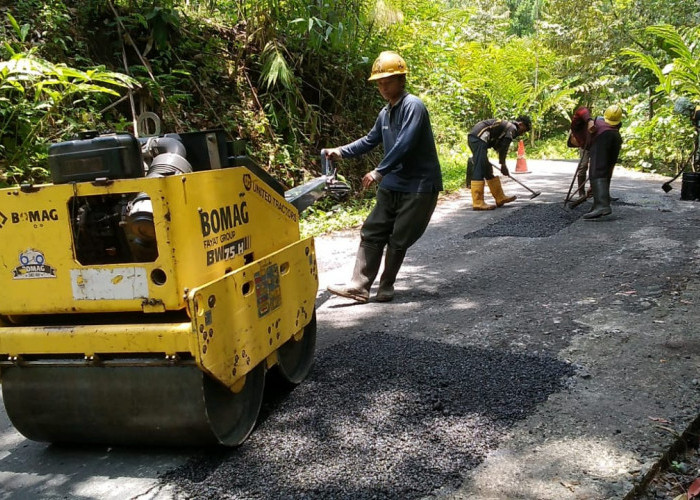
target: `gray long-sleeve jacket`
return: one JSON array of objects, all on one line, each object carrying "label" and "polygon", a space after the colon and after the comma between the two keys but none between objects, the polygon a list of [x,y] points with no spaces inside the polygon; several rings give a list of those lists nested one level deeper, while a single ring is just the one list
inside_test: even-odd
[{"label": "gray long-sleeve jacket", "polygon": [[392,191],[419,193],[441,191],[443,188],[441,171],[432,130],[427,109],[418,97],[405,93],[395,106],[389,104],[381,110],[373,127],[366,136],[340,148],[343,157],[352,158],[366,153],[382,142],[386,154],[376,170],[383,177],[379,186]]},{"label": "gray long-sleeve jacket", "polygon": [[515,123],[507,120],[489,119],[480,122],[475,125],[468,135],[474,136],[486,143],[487,147],[493,148],[498,153],[500,165],[505,165],[509,147],[513,139],[518,137],[518,128]]}]

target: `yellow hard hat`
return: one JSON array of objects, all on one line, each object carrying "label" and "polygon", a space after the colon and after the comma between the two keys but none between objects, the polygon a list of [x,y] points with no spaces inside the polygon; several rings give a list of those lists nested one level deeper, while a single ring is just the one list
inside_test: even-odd
[{"label": "yellow hard hat", "polygon": [[371,75],[368,80],[373,81],[395,75],[408,73],[408,69],[405,60],[397,53],[393,51],[382,51],[373,63]]},{"label": "yellow hard hat", "polygon": [[604,115],[604,119],[607,124],[614,126],[620,123],[622,116],[622,108],[618,105],[611,105],[605,110]]}]

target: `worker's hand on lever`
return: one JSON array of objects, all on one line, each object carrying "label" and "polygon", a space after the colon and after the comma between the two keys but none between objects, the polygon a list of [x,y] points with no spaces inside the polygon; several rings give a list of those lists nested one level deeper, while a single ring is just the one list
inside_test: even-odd
[{"label": "worker's hand on lever", "polygon": [[509,171],[506,165],[507,164],[502,164],[500,168],[501,173],[505,176],[509,176]]},{"label": "worker's hand on lever", "polygon": [[331,160],[335,160],[340,159],[342,158],[341,149],[339,148],[328,148],[324,150],[327,158]]}]

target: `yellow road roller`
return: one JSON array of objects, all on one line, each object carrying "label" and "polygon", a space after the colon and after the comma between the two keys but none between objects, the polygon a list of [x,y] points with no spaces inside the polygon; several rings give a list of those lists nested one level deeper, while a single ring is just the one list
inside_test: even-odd
[{"label": "yellow road roller", "polygon": [[313,238],[300,238],[299,213],[323,189],[323,180],[292,195],[247,156],[240,141],[229,141],[223,129],[137,138],[130,134],[84,134],[76,139],[51,145],[48,152],[52,183],[0,189],[0,369],[4,406],[13,425],[26,437],[35,441],[121,445],[240,445],[252,431],[260,409],[266,373],[274,367],[291,385],[302,382],[312,366],[316,339],[315,299],[319,283]]}]

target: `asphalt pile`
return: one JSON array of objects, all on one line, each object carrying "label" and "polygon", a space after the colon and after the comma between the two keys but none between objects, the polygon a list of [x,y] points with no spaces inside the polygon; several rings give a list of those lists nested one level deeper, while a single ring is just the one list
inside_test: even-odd
[{"label": "asphalt pile", "polygon": [[310,377],[279,401],[268,403],[263,421],[246,442],[237,449],[202,453],[163,478],[164,483],[176,484],[175,493],[182,498],[221,498],[230,499],[297,498],[408,499],[448,493],[459,487],[467,471],[477,466],[510,428],[555,392],[561,390],[575,371],[571,365],[549,357],[457,346],[441,342],[416,339],[385,331],[372,331],[320,353]]},{"label": "asphalt pile", "polygon": [[505,236],[539,238],[551,236],[573,223],[589,210],[591,206],[581,205],[573,209],[566,208],[562,203],[542,203],[530,205],[520,208],[517,212],[506,218],[464,236],[466,239],[482,237],[501,237]]}]

